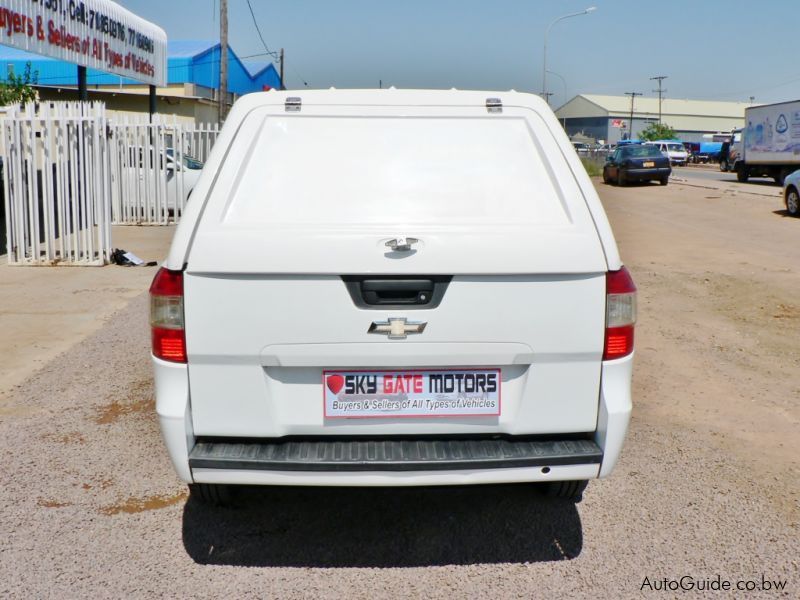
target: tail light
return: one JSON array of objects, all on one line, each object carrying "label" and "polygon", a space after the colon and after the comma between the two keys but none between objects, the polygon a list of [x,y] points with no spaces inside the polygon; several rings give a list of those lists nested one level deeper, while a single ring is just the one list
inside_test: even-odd
[{"label": "tail light", "polygon": [[606,277],[607,299],[605,346],[603,360],[611,360],[621,358],[632,353],[634,346],[634,328],[637,310],[636,287],[627,269],[623,266],[620,270],[608,272]]},{"label": "tail light", "polygon": [[152,337],[152,352],[155,357],[167,361],[183,363],[187,362],[186,346],[184,325],[183,288],[183,273],[179,271],[173,271],[161,268],[157,273],[150,287],[150,321]]}]

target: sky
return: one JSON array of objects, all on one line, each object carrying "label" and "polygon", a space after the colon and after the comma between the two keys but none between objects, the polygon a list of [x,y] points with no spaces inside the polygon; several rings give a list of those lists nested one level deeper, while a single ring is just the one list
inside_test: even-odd
[{"label": "sky", "polygon": [[[664,75],[665,97],[734,101],[773,102],[800,98],[800,65],[796,43],[800,9],[799,0],[674,0],[667,2],[627,0],[249,0],[269,51],[285,47],[287,88],[354,88],[388,87],[542,91],[544,33],[550,23],[561,16],[597,6],[590,14],[561,20],[551,28],[547,46],[547,56],[548,86],[554,107],[579,93],[614,94],[640,92],[653,97],[656,82],[649,78]],[[218,0],[117,0],[129,10],[163,27],[171,39],[219,39]],[[229,42],[240,58],[265,52],[245,0],[229,0]]]}]

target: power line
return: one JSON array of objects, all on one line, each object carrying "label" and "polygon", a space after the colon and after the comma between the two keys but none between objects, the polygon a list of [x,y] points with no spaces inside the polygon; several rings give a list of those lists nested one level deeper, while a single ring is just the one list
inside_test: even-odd
[{"label": "power line", "polygon": [[256,30],[261,41],[265,49],[267,54],[278,60],[279,58],[278,54],[274,52],[269,49],[262,34],[252,7],[250,0],[247,0],[247,4]]},{"label": "power line", "polygon": [[[247,0],[247,4],[255,27],[259,37],[266,51],[266,55],[270,56],[276,60],[281,61],[281,65],[283,65],[282,57],[283,51],[280,54],[270,50],[262,34],[259,26],[250,0]],[[290,66],[289,68],[298,79],[307,87],[308,83],[295,69]],[[281,85],[285,90],[285,82],[281,78]],[[255,55],[248,57],[243,57],[246,58],[255,57]]]}]

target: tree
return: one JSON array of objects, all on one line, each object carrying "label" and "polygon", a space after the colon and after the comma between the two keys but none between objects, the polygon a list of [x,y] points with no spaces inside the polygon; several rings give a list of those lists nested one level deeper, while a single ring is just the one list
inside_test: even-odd
[{"label": "tree", "polygon": [[651,122],[646,128],[639,133],[639,138],[647,141],[673,139],[677,136],[675,130],[666,124]]},{"label": "tree", "polygon": [[38,92],[33,86],[38,83],[38,71],[32,73],[31,63],[27,62],[23,75],[15,75],[12,71],[5,82],[0,83],[0,106],[6,106],[14,104],[22,104],[38,101]]}]

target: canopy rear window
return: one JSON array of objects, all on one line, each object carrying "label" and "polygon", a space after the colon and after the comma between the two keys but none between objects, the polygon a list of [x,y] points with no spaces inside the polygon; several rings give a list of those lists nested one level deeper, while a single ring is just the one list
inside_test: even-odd
[{"label": "canopy rear window", "polygon": [[562,152],[551,135],[537,140],[526,120],[518,117],[371,117],[259,115],[243,125],[258,130],[245,160],[229,167],[239,169],[222,217],[223,224],[243,227],[255,224],[312,224],[327,225],[387,224],[408,225],[443,224],[479,226],[542,224],[566,224],[570,222],[560,190],[556,186],[552,168],[548,166],[548,156],[563,163]]}]

